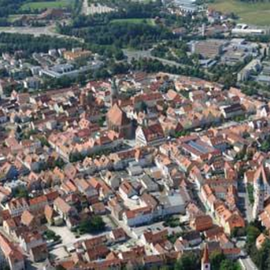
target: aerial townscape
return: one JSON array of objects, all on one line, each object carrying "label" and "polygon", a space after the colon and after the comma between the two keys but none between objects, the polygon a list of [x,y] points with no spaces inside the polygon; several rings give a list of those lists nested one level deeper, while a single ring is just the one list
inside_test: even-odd
[{"label": "aerial townscape", "polygon": [[226,0],[0,0],[0,270],[258,270],[270,270],[270,1]]}]

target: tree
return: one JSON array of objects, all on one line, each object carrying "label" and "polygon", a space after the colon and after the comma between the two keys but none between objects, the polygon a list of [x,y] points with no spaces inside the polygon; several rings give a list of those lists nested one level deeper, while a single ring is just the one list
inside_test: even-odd
[{"label": "tree", "polygon": [[254,203],[254,186],[252,184],[248,183],[247,186],[247,190],[249,201],[253,206]]},{"label": "tree", "polygon": [[106,120],[106,118],[104,116],[102,117],[98,120],[98,125],[101,127],[103,127]]},{"label": "tree", "polygon": [[269,151],[270,147],[270,144],[268,140],[266,140],[262,142],[261,146],[261,150],[264,152],[265,152]]},{"label": "tree", "polygon": [[245,236],[246,234],[246,230],[245,228],[241,228],[235,227],[237,228],[234,228],[231,234],[232,237],[238,237]]},{"label": "tree", "polygon": [[74,163],[73,162],[81,161],[85,158],[84,157],[81,153],[73,152],[75,153],[71,153],[69,158],[70,162]]},{"label": "tree", "polygon": [[174,269],[177,270],[196,270],[200,269],[200,261],[198,255],[197,255],[193,253],[186,253],[188,254],[184,254],[176,263]]},{"label": "tree", "polygon": [[67,269],[60,264],[56,266],[56,270],[64,270]]},{"label": "tree", "polygon": [[20,187],[16,189],[14,196],[18,198],[28,198],[28,192],[26,188],[24,187]]},{"label": "tree", "polygon": [[50,145],[47,139],[45,138],[47,137],[43,137],[43,136],[39,138],[40,141],[42,146],[44,147],[45,146],[50,147]]},{"label": "tree", "polygon": [[48,240],[50,240],[57,241],[61,239],[62,238],[53,231],[48,229],[44,232],[44,237]]},{"label": "tree", "polygon": [[241,161],[245,158],[246,152],[246,148],[244,148],[239,152],[238,152],[235,158],[236,160],[240,160]]},{"label": "tree", "polygon": [[105,224],[103,220],[100,216],[94,215],[90,217],[90,218],[82,220],[78,228],[79,232],[83,234],[84,233],[97,233],[105,230]]},{"label": "tree", "polygon": [[171,268],[168,266],[163,266],[157,269],[161,270],[169,270]]},{"label": "tree", "polygon": [[212,252],[210,256],[211,268],[213,270],[219,270],[221,265],[222,261],[225,260],[225,255],[223,253],[219,252],[213,252],[213,254]]},{"label": "tree", "polygon": [[260,224],[257,223],[259,222],[253,222],[248,225],[246,230],[247,234],[246,248],[245,246],[245,248],[247,252],[250,256],[253,261],[257,266],[260,269],[266,269],[268,268],[263,268],[264,266],[262,260],[262,255],[264,247],[264,244],[260,251],[258,251],[255,244],[256,242],[257,237],[259,236],[262,230],[262,228]]},{"label": "tree", "polygon": [[53,167],[64,168],[62,167],[66,164],[65,163],[62,158],[61,159],[60,157],[56,159],[53,165]]},{"label": "tree", "polygon": [[257,266],[259,270],[270,270],[270,241],[268,240],[266,240],[263,244],[260,250],[257,250],[253,251],[252,258],[254,262]]},{"label": "tree", "polygon": [[139,112],[145,112],[146,113],[148,108],[147,103],[146,105],[145,101],[142,101],[138,103],[137,108]]},{"label": "tree", "polygon": [[259,229],[257,227],[250,224],[249,226],[248,224],[247,231],[247,244],[254,244],[257,238],[260,234],[261,233]]},{"label": "tree", "polygon": [[227,260],[223,260],[221,263],[221,265],[219,269],[220,270],[241,270],[241,266],[238,263],[231,260],[225,259]]},{"label": "tree", "polygon": [[123,60],[125,58],[124,54],[122,50],[117,50],[115,54],[115,59],[118,60]]},{"label": "tree", "polygon": [[[74,47],[78,47],[82,45],[78,40],[72,39],[67,39],[42,35],[38,37],[26,34],[12,33],[0,33],[0,53],[4,52],[8,52],[12,53],[21,49],[26,55],[30,55],[34,52],[46,52],[52,48],[60,48],[64,47],[65,48],[70,49]],[[2,9],[1,3],[0,5],[1,9]],[[1,10],[0,13],[1,15]]]}]

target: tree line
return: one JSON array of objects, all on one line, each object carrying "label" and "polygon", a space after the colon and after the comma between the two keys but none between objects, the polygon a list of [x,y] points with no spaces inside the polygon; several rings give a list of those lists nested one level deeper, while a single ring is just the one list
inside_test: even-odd
[{"label": "tree line", "polygon": [[36,37],[32,35],[28,34],[10,33],[0,33],[0,54],[4,52],[14,53],[16,51],[22,51],[28,55],[35,52],[39,53],[40,52],[48,52],[49,49],[55,49],[64,48],[69,49],[83,45],[78,40],[72,39],[67,39],[49,36],[43,35]]}]

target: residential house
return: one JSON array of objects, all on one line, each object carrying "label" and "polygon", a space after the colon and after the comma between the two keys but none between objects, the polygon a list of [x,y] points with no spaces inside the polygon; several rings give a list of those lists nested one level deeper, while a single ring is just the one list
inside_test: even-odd
[{"label": "residential house", "polygon": [[136,129],[136,144],[140,146],[144,146],[151,145],[151,146],[155,145],[159,145],[165,142],[166,140],[163,130],[160,124],[158,123],[154,124],[153,124],[146,127],[140,126]]},{"label": "residential house", "polygon": [[26,269],[25,264],[25,259],[21,251],[2,234],[0,234],[0,248],[1,252],[8,263],[9,269],[12,270],[24,270]]}]

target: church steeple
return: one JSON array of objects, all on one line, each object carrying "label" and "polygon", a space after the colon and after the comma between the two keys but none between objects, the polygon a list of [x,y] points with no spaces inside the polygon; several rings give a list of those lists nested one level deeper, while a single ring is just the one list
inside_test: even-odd
[{"label": "church steeple", "polygon": [[207,243],[204,247],[203,255],[201,261],[201,270],[210,270],[211,268],[209,257],[209,252]]},{"label": "church steeple", "polygon": [[114,102],[118,97],[118,93],[119,95],[118,90],[118,86],[116,80],[116,78],[114,78],[112,79],[111,88],[111,104],[114,104]]},{"label": "church steeple", "polygon": [[87,106],[93,103],[94,101],[95,103],[95,99],[93,95],[93,92],[88,90],[89,89],[83,89],[81,93],[80,94],[79,99],[81,107],[82,106]]}]

